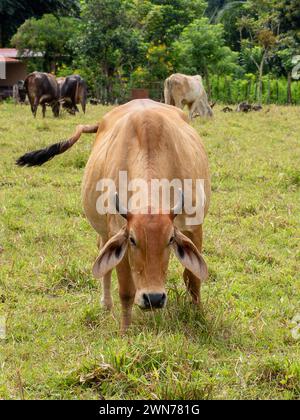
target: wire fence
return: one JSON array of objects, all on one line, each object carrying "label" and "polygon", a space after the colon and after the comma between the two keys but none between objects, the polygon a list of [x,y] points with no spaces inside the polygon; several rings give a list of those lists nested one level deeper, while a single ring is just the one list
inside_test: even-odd
[{"label": "wire fence", "polygon": [[[257,103],[259,86],[259,81],[253,77],[245,79],[239,79],[235,80],[229,77],[221,77],[213,76],[211,80],[211,96],[212,100],[230,104],[236,104],[245,101],[252,103]],[[262,102],[265,104],[271,104],[286,105],[290,103],[290,97],[288,89],[288,83],[287,79],[274,79],[268,76],[263,78],[262,87]],[[292,81],[290,89],[291,97],[291,101],[293,104],[300,105],[300,81]]]},{"label": "wire fence", "polygon": [[[210,88],[206,87],[210,97],[210,101],[228,104],[237,104],[243,102],[256,103],[258,100],[259,83],[257,79],[252,77],[243,79],[234,79],[229,76],[212,76],[210,82]],[[109,94],[106,84],[98,85],[94,93],[97,99],[103,104],[112,103],[124,103],[132,99],[140,97],[136,95],[142,95],[141,97],[147,97],[160,102],[164,102],[164,81],[153,81],[137,88],[129,83],[114,83]],[[290,96],[288,90],[288,81],[285,79],[274,79],[268,76],[263,78],[262,89],[262,104],[269,104],[286,105],[290,103]],[[296,105],[300,105],[300,81],[293,81],[290,88],[292,103]],[[139,93],[135,92],[140,89]]]}]

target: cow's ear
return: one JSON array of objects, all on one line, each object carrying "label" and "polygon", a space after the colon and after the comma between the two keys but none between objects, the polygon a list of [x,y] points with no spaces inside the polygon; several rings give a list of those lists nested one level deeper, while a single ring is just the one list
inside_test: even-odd
[{"label": "cow's ear", "polygon": [[183,234],[175,227],[175,240],[173,244],[173,248],[175,253],[177,257],[184,267],[190,271],[198,278],[202,281],[207,280],[208,276],[208,271],[207,266],[205,261],[192,241],[188,237]]},{"label": "cow's ear", "polygon": [[126,252],[128,243],[128,233],[126,227],[124,227],[113,237],[108,241],[101,251],[94,265],[93,270],[93,275],[97,278],[102,278],[110,271],[120,263],[124,256]]}]

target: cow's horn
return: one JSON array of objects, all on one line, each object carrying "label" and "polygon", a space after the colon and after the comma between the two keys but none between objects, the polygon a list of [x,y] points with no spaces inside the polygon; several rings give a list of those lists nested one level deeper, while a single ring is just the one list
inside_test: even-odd
[{"label": "cow's horn", "polygon": [[116,191],[115,196],[115,201],[116,209],[119,214],[126,219],[127,219],[128,215],[128,211],[127,208],[123,207],[120,202],[118,193]]},{"label": "cow's horn", "polygon": [[171,213],[174,217],[174,219],[177,215],[182,213],[184,208],[184,195],[182,189],[179,189],[179,194],[180,198],[178,202],[175,206],[171,211]]}]

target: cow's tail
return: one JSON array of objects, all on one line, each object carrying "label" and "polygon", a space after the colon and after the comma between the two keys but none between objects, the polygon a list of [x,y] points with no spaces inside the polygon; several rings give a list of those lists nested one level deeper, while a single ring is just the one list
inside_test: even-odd
[{"label": "cow's tail", "polygon": [[77,126],[76,130],[73,136],[69,139],[52,145],[43,149],[27,153],[19,158],[15,163],[19,166],[40,166],[52,159],[57,155],[61,154],[65,152],[73,146],[80,138],[83,133],[94,134],[92,133],[97,133],[99,127],[99,123],[95,125],[81,125]]}]

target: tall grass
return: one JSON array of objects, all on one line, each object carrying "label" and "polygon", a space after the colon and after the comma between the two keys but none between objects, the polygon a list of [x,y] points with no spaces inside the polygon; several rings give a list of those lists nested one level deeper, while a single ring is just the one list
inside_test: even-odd
[{"label": "tall grass", "polygon": [[[229,76],[220,77],[216,76],[213,76],[211,82],[212,97],[215,101],[231,104],[236,104],[245,101],[252,103],[257,102],[258,94],[258,82],[254,75],[249,74],[245,79],[235,79]],[[262,102],[265,104],[271,104],[284,105],[288,104],[288,84],[287,80],[283,78],[277,79],[273,78],[270,76],[265,76],[263,79],[263,95]],[[293,104],[300,104],[300,81],[292,81],[292,92]]]},{"label": "tall grass", "polygon": [[64,116],[55,121],[49,111],[45,120],[39,115],[34,121],[29,108],[2,103],[0,110],[0,319],[6,319],[6,339],[0,339],[0,399],[142,399],[263,399],[300,399],[300,342],[295,333],[300,312],[299,247],[300,181],[299,108],[269,106],[266,112],[246,114],[224,114],[217,104],[213,120],[198,119],[192,123],[202,137],[209,156],[213,190],[211,206],[204,228],[204,256],[208,264],[210,276],[202,289],[204,316],[191,306],[182,279],[182,268],[175,258],[171,260],[167,284],[169,302],[164,312],[143,313],[136,307],[131,330],[125,338],[119,335],[120,309],[116,276],[113,276],[114,311],[111,315],[103,311],[100,305],[101,284],[92,277],[91,267],[98,253],[96,235],[83,214],[80,196],[83,167],[88,158],[93,138],[85,135],[72,150],[40,168],[17,168],[14,163],[16,158],[26,152],[69,137],[77,124],[98,122],[109,107],[89,107],[86,115]]}]

